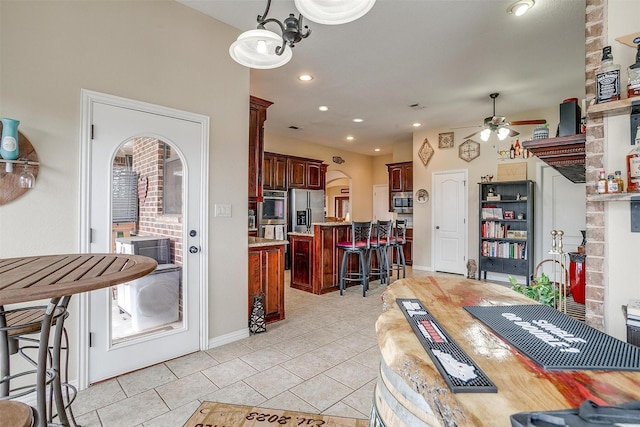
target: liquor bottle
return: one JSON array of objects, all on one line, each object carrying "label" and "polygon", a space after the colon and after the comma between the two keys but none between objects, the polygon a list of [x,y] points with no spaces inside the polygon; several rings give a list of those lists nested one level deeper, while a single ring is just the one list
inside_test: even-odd
[{"label": "liquor bottle", "polygon": [[513,144],[511,144],[510,151],[510,159],[514,159],[515,157],[515,148]]},{"label": "liquor bottle", "polygon": [[618,188],[618,184],[616,180],[615,179],[613,174],[609,174],[607,177],[607,193],[617,193],[619,192]]},{"label": "liquor bottle", "polygon": [[636,192],[640,191],[640,124],[639,124],[636,131],[635,142],[634,148],[629,153],[626,157],[627,175],[627,192]]},{"label": "liquor bottle", "polygon": [[628,97],[640,96],[640,43],[638,43],[637,48],[636,58],[636,62],[628,67]]},{"label": "liquor bottle", "polygon": [[605,172],[605,170],[600,170],[599,173],[599,179],[596,183],[596,193],[601,194],[607,193],[607,180]]},{"label": "liquor bottle", "polygon": [[613,57],[611,53],[611,46],[605,46],[603,49],[602,63],[596,75],[596,97],[597,103],[619,100],[620,98],[620,64],[613,64]]},{"label": "liquor bottle", "polygon": [[516,138],[516,141],[514,146],[515,152],[515,157],[520,157],[522,153],[520,144],[518,138]]},{"label": "liquor bottle", "polygon": [[618,188],[618,192],[620,193],[624,192],[624,181],[621,176],[621,171],[615,171],[615,179],[617,182]]}]

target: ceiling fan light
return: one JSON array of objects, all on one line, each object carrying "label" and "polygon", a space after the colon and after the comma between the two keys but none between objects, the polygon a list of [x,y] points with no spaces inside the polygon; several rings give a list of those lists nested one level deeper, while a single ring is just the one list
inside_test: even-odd
[{"label": "ceiling fan light", "polygon": [[517,16],[521,16],[528,12],[535,4],[535,0],[519,0],[511,5],[507,10],[508,13]]},{"label": "ceiling fan light", "polygon": [[481,140],[485,142],[489,140],[491,132],[491,130],[489,129],[483,129],[485,130],[481,131],[480,136]]},{"label": "ceiling fan light", "polygon": [[293,0],[298,11],[306,18],[316,23],[328,25],[334,25],[347,23],[355,20],[366,14],[373,6],[376,0]]},{"label": "ceiling fan light", "polygon": [[290,61],[292,57],[292,50],[286,45],[281,56],[275,53],[276,47],[282,46],[282,38],[277,34],[271,31],[264,29],[256,29],[243,32],[229,48],[229,53],[233,60],[244,66],[257,69],[270,69],[279,67],[284,65]]},{"label": "ceiling fan light", "polygon": [[510,132],[508,128],[502,127],[504,128],[500,128],[498,132],[498,137],[501,141],[505,139],[509,136]]}]

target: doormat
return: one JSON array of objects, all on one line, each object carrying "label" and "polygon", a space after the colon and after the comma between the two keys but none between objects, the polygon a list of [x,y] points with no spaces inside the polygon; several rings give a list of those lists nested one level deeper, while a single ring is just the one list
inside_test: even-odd
[{"label": "doormat", "polygon": [[364,419],[347,418],[283,410],[210,402],[203,402],[183,427],[272,427],[314,426],[333,427],[365,427],[369,425],[369,421]]},{"label": "doormat", "polygon": [[617,339],[568,316],[546,305],[514,305],[512,306],[467,306],[463,308],[490,328],[499,336],[546,370],[607,370],[640,371],[640,348]]}]

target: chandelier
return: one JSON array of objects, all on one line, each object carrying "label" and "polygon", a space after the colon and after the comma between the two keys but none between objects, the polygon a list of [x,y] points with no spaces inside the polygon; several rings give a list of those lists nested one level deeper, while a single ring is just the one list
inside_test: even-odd
[{"label": "chandelier", "polygon": [[[303,27],[303,16],[316,23],[331,25],[346,23],[359,18],[365,14],[373,7],[375,0],[294,0],[295,5],[300,13],[297,17],[292,13],[282,22],[274,18],[267,18],[272,0],[267,0],[265,12],[257,17],[258,24],[257,29],[243,32],[229,48],[230,55],[236,62],[247,67],[259,69],[270,69],[282,66],[289,62],[292,57],[291,49],[299,42],[310,35],[311,31],[305,24]],[[280,27],[280,35],[265,28],[265,24],[275,24]]]}]

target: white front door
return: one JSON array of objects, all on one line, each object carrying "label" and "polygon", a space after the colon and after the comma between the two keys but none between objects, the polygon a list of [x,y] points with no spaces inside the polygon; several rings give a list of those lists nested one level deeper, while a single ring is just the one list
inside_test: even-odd
[{"label": "white front door", "polygon": [[435,241],[434,254],[434,267],[436,271],[458,274],[465,274],[466,268],[467,226],[466,216],[467,210],[467,180],[465,171],[434,172],[433,184],[434,182],[433,198],[434,220],[433,224]]},{"label": "white front door", "polygon": [[[90,252],[117,252],[138,253],[156,258],[159,262],[158,269],[146,277],[124,284],[92,292],[88,300],[88,328],[90,335],[87,382],[92,383],[186,354],[200,349],[200,306],[203,271],[201,247],[206,241],[203,217],[203,183],[207,174],[203,136],[208,123],[206,118],[190,120],[172,115],[171,110],[159,108],[160,112],[95,100],[88,105],[93,137],[89,142],[89,196]],[[133,193],[133,206],[122,208],[123,192]],[[148,240],[149,236],[168,238],[170,243]],[[133,188],[120,185],[127,179],[134,181]]]}]

